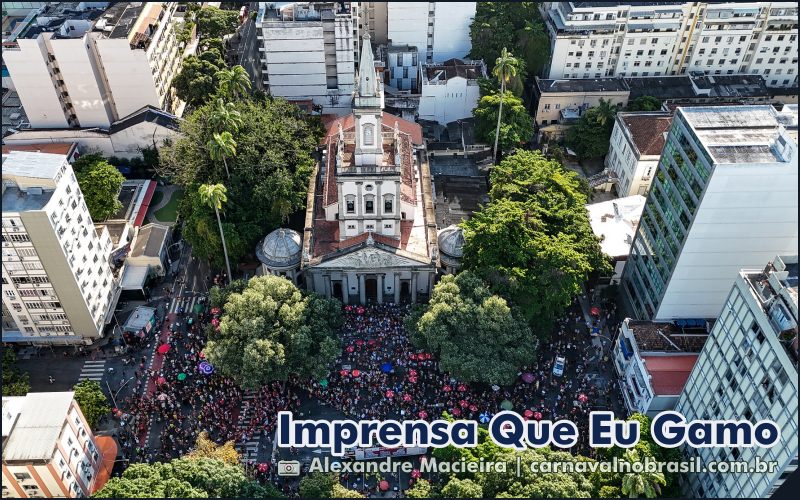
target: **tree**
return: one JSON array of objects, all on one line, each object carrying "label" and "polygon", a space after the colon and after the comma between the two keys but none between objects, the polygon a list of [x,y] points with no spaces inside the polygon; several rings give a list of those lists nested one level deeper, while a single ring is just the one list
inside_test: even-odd
[{"label": "tree", "polygon": [[190,55],[185,58],[178,73],[172,80],[172,86],[175,90],[177,97],[192,107],[198,107],[211,100],[218,90],[218,82],[215,75],[226,66],[220,51],[216,49],[210,49],[199,55]]},{"label": "tree", "polygon": [[100,161],[89,165],[76,175],[77,180],[82,192],[86,204],[93,221],[102,222],[118,211],[122,206],[118,196],[125,178],[117,168],[105,161]]},{"label": "tree", "polygon": [[98,382],[94,381],[84,380],[73,386],[74,394],[74,398],[80,408],[90,427],[94,430],[102,417],[111,411],[111,407]]},{"label": "tree", "polygon": [[440,368],[463,380],[471,382],[483,382],[507,385],[513,383],[519,367],[534,361],[538,343],[523,319],[508,306],[505,299],[491,294],[486,284],[473,273],[467,271],[454,276],[445,276],[434,288],[428,307],[409,316],[407,323],[416,343],[437,354]]},{"label": "tree", "polygon": [[[648,472],[644,467],[641,472],[635,472],[631,471],[624,474],[622,480],[621,492],[631,498],[637,498],[644,494],[648,498],[654,498],[660,494],[662,486],[666,484],[664,474],[660,472]],[[625,454],[625,460],[630,463],[642,461],[638,451],[634,450],[628,450]]]},{"label": "tree", "polygon": [[226,287],[214,286],[209,290],[210,303],[212,307],[222,308],[228,300],[229,296],[233,293],[242,293],[246,287],[246,282],[241,279],[231,281]]},{"label": "tree", "polygon": [[230,180],[230,172],[227,163],[227,158],[236,156],[236,142],[233,138],[231,133],[227,131],[224,131],[220,133],[214,133],[212,137],[207,144],[211,158],[216,161],[222,161],[228,178]]},{"label": "tree", "polygon": [[210,113],[209,118],[211,126],[220,133],[226,132],[237,133],[242,124],[241,114],[232,103],[227,103],[221,98],[216,98],[214,110]]},{"label": "tree", "polygon": [[353,490],[349,490],[340,484],[337,474],[333,473],[323,474],[325,473],[312,473],[300,479],[299,490],[301,498],[364,498],[364,496],[358,492]]},{"label": "tree", "polygon": [[540,152],[518,151],[492,170],[490,202],[474,213],[472,218],[463,223],[466,243],[463,260],[464,269],[476,271],[490,283],[494,291],[506,297],[523,312],[537,335],[544,336],[550,331],[553,320],[562,314],[591,271],[608,272],[611,266],[600,250],[598,238],[594,236],[584,207],[588,197],[585,187],[576,174],[564,170],[561,165],[542,156]]},{"label": "tree", "polygon": [[114,163],[111,159],[107,160],[101,153],[87,153],[81,155],[72,162],[72,168],[76,175],[86,170],[90,167],[102,162],[107,161]]},{"label": "tree", "polygon": [[236,65],[230,69],[224,69],[219,71],[215,76],[218,80],[221,94],[229,99],[235,99],[243,96],[248,92],[251,87],[251,82],[249,76],[244,68],[240,65]]},{"label": "tree", "polygon": [[270,485],[265,487],[247,478],[243,469],[240,465],[227,464],[219,460],[204,458],[197,459],[181,458],[165,463],[157,462],[152,464],[140,463],[131,464],[120,477],[111,478],[104,487],[93,494],[93,498],[214,498],[275,498],[283,496]]},{"label": "tree", "polygon": [[236,24],[238,20],[238,13],[234,11],[222,10],[216,7],[211,6],[207,6],[198,11],[196,15],[196,20],[198,33],[201,38],[221,38],[225,35],[233,33],[236,28]]},{"label": "tree", "polygon": [[662,102],[658,99],[652,96],[643,95],[645,96],[640,96],[629,102],[626,111],[659,111],[662,106]]},{"label": "tree", "polygon": [[228,441],[221,445],[214,443],[205,430],[198,435],[194,449],[190,451],[186,458],[197,459],[204,458],[220,460],[222,462],[231,465],[238,465],[240,456],[236,450],[234,441]]},{"label": "tree", "polygon": [[445,498],[484,498],[482,487],[470,479],[459,479],[454,477],[448,481],[446,485],[442,489],[442,496]]},{"label": "tree", "polygon": [[17,360],[16,354],[13,348],[8,347],[3,349],[3,358],[2,371],[3,377],[2,392],[3,396],[24,396],[30,391],[29,376],[27,373],[23,372],[16,366]]},{"label": "tree", "polygon": [[[503,97],[503,113],[499,136],[499,151],[507,151],[529,141],[533,134],[533,124],[532,119],[521,100],[510,93],[506,93]],[[499,94],[491,94],[481,98],[478,105],[473,111],[476,121],[475,128],[477,138],[484,143],[491,144],[496,133],[496,123],[498,119],[501,99]]]},{"label": "tree", "polygon": [[228,280],[234,279],[231,271],[223,227],[219,212],[227,200],[226,194],[227,190],[224,185],[218,183],[213,185],[207,184],[201,185],[199,189],[199,196],[203,202],[214,209],[219,227],[220,236],[224,253],[228,276]]},{"label": "tree", "polygon": [[[478,2],[474,20],[470,27],[470,34],[472,46],[469,58],[485,60],[491,72],[495,60],[499,57],[504,47],[517,47],[526,68],[534,74],[540,74],[549,61],[550,47],[549,40],[536,2]],[[525,81],[526,71],[521,70],[520,78]]]},{"label": "tree", "polygon": [[249,280],[243,292],[230,294],[220,324],[219,331],[212,334],[204,351],[208,360],[213,363],[219,372],[248,387],[257,387],[273,380],[286,380],[290,374],[315,378],[324,376],[328,370],[328,364],[334,360],[340,349],[334,333],[341,323],[339,302],[312,294],[304,297],[294,284],[285,278],[270,275],[255,277]]},{"label": "tree", "polygon": [[433,495],[433,490],[430,482],[424,479],[419,479],[414,485],[405,492],[405,496],[408,498],[431,498]]},{"label": "tree", "polygon": [[218,38],[207,38],[200,41],[199,47],[203,52],[214,49],[218,51],[220,55],[224,56],[226,51],[225,50],[225,45],[222,39]]},{"label": "tree", "polygon": [[498,147],[503,105],[503,100],[506,88],[506,84],[511,77],[516,75],[517,71],[517,60],[504,47],[499,57],[497,58],[493,73],[497,78],[500,83],[500,91],[499,108],[495,136],[493,154],[493,158],[497,160]]},{"label": "tree", "polygon": [[566,140],[567,145],[576,152],[581,159],[600,157],[604,156],[608,151],[610,139],[613,128],[614,120],[618,107],[601,98],[598,106],[588,109],[580,118],[577,124],[570,128],[567,133]]}]

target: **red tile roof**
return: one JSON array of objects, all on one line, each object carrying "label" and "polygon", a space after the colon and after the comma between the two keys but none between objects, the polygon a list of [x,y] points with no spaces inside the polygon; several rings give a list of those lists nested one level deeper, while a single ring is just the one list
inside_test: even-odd
[{"label": "red tile roof", "polygon": [[77,143],[34,143],[36,144],[18,145],[2,145],[2,153],[7,154],[13,151],[24,151],[45,153],[52,154],[57,154],[70,155],[73,150],[77,147]]},{"label": "red tile roof", "polygon": [[140,208],[136,218],[134,222],[134,227],[138,227],[142,225],[149,208],[150,203],[157,185],[156,181],[149,181],[149,185],[145,194]]},{"label": "red tile roof", "polygon": [[638,114],[624,114],[623,119],[631,134],[634,144],[642,156],[651,156],[660,155],[665,143],[665,134],[669,129],[671,123],[672,117],[667,115]]},{"label": "red tile roof", "polygon": [[[390,130],[394,129],[395,122],[397,122],[400,131],[410,136],[413,144],[418,146],[423,144],[422,128],[419,124],[406,120],[389,113],[382,112],[382,124]],[[355,117],[353,113],[342,117],[334,115],[327,114],[321,116],[321,120],[326,129],[326,134],[323,142],[338,133],[338,124],[341,123],[343,130],[347,130],[355,126]]]},{"label": "red tile roof", "polygon": [[642,356],[647,370],[652,377],[651,382],[656,395],[665,396],[673,396],[681,393],[698,358],[698,354],[688,354],[684,355],[656,356]]}]

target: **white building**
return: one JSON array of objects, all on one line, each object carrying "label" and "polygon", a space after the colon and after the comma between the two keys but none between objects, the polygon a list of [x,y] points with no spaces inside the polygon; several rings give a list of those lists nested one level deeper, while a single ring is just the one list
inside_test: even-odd
[{"label": "white building", "polygon": [[798,180],[797,105],[786,105],[780,113],[771,106],[733,106],[677,108],[647,200],[623,278],[624,288],[637,318],[658,321],[667,321],[677,318],[710,318],[718,313],[729,291],[731,280],[741,268],[758,266],[776,254],[796,252],[798,245]]},{"label": "white building", "polygon": [[31,125],[35,128],[96,127],[108,128],[114,123],[147,106],[162,109],[176,115],[182,114],[183,104],[177,99],[171,86],[172,79],[178,73],[183,58],[194,50],[195,45],[184,48],[176,40],[176,27],[184,18],[176,16],[177,2],[124,2],[113,4],[105,10],[75,2],[59,2],[46,5],[29,28],[9,46],[4,45],[3,59],[14,82]]},{"label": "white building", "polygon": [[435,121],[443,125],[461,119],[472,118],[472,111],[478,104],[480,97],[480,90],[478,84],[478,79],[486,76],[486,68],[482,61],[466,62],[459,59],[451,59],[441,63],[423,65],[421,72],[422,89],[418,114],[420,119]]},{"label": "white building", "polygon": [[359,18],[357,2],[259,2],[259,11],[256,20],[257,39],[261,56],[263,83],[265,89],[271,94],[310,108],[314,106],[322,107],[323,113],[341,115],[349,113],[351,109],[355,74],[355,62],[359,49]]},{"label": "white building", "polygon": [[386,2],[388,28],[387,33],[389,43],[396,45],[408,45],[418,47],[420,61],[440,63],[454,58],[466,58],[471,49],[470,26],[475,16],[477,2]]},{"label": "white building", "polygon": [[3,156],[2,237],[3,325],[2,342],[37,344],[87,344],[102,337],[105,324],[110,321],[120,291],[110,268],[108,257],[112,244],[107,231],[97,234],[72,169],[65,155],[14,151]]},{"label": "white building", "polygon": [[622,323],[611,353],[626,408],[629,414],[636,412],[653,416],[660,412],[674,409],[689,376],[708,337],[708,322],[704,321],[693,322],[677,321],[673,323],[636,322],[626,318]]},{"label": "white building", "polygon": [[646,199],[639,194],[630,196],[586,205],[593,233],[601,239],[600,244],[602,252],[612,258],[614,262],[614,270],[610,280],[610,284],[619,284],[642,213]]},{"label": "white building", "polygon": [[765,268],[740,270],[725,299],[717,320],[675,408],[688,419],[747,420],[753,423],[765,419],[775,421],[781,430],[781,441],[773,447],[684,448],[684,453],[690,458],[699,457],[705,463],[715,460],[740,460],[753,464],[757,459],[778,464],[775,471],[747,474],[725,474],[702,472],[684,475],[686,496],[701,498],[768,498],[797,467],[798,453],[798,371],[798,263],[796,254],[789,257],[776,257]]},{"label": "white building", "polygon": [[647,195],[653,177],[664,146],[672,118],[671,113],[665,112],[643,112],[625,113],[617,113],[610,143],[609,151],[605,159],[605,166],[616,178],[616,191],[619,196],[624,197],[635,195]]},{"label": "white building", "polygon": [[21,397],[2,397],[2,473],[2,498],[88,498],[108,479],[116,456],[116,446],[112,437],[95,438],[90,427],[76,401],[73,392],[33,392]]},{"label": "white building", "polygon": [[712,75],[746,73],[763,75],[770,87],[797,86],[797,4],[793,2],[755,2],[739,3],[685,2],[636,3],[614,2],[544,2],[541,8],[551,39],[551,57],[549,78],[595,78],[605,76],[649,76],[682,75],[697,71]]}]

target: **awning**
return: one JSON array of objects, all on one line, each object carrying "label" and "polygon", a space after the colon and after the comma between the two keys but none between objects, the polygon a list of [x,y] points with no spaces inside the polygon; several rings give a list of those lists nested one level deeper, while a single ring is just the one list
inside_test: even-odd
[{"label": "awning", "polygon": [[113,437],[107,436],[99,436],[95,438],[98,449],[102,457],[102,462],[100,465],[97,476],[91,490],[91,494],[93,494],[104,486],[111,476],[118,451],[118,447],[116,442]]},{"label": "awning", "polygon": [[145,266],[126,264],[121,281],[121,290],[143,290],[149,271],[149,266],[145,265]]}]

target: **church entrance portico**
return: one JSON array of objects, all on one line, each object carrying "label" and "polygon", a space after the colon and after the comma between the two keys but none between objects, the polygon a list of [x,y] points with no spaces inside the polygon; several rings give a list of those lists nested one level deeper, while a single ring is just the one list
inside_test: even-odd
[{"label": "church entrance portico", "polygon": [[366,303],[371,303],[378,302],[378,294],[377,279],[372,275],[365,278],[365,289]]}]

